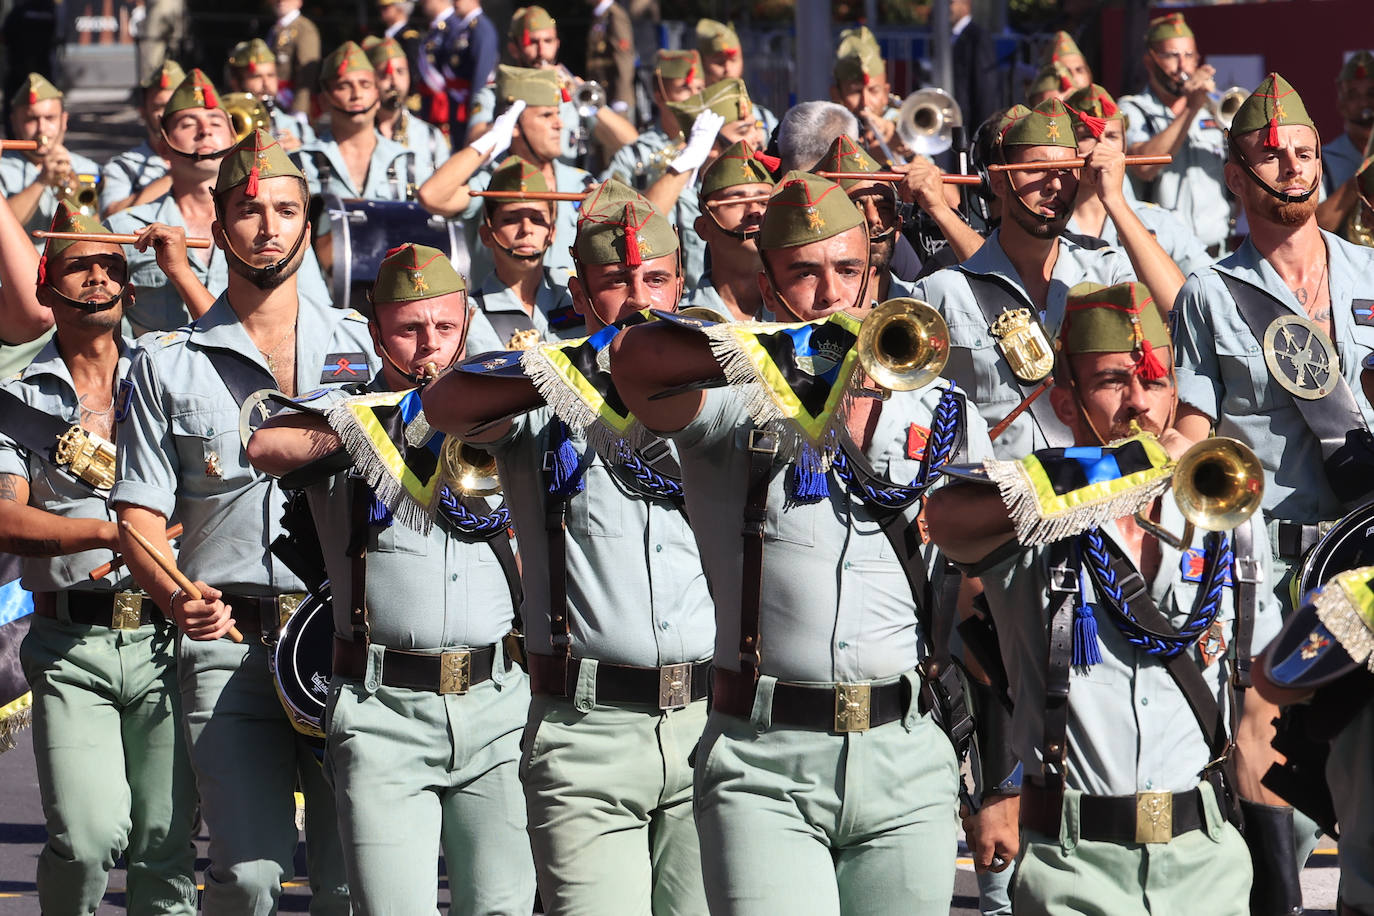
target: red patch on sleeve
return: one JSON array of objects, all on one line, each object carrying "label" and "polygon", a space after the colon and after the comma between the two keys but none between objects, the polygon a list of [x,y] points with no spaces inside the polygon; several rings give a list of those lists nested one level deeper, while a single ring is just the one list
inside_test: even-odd
[{"label": "red patch on sleeve", "polygon": [[908,427],[906,451],[907,457],[912,460],[923,460],[927,443],[930,433],[930,429],[913,423]]},{"label": "red patch on sleeve", "polygon": [[622,51],[628,51],[631,47],[630,43],[628,39],[620,39],[616,41],[618,46]]}]

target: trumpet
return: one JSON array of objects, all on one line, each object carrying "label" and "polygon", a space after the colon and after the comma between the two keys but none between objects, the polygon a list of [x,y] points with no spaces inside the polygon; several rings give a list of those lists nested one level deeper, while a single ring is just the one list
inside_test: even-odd
[{"label": "trumpet", "polygon": [[1136,521],[1155,536],[1179,549],[1185,548],[1192,541],[1195,530],[1222,531],[1233,529],[1247,520],[1262,504],[1264,485],[1263,467],[1254,452],[1242,442],[1228,437],[1213,437],[1201,441],[1189,448],[1175,465],[1172,482],[1175,501],[1186,521],[1182,537],[1177,537],[1144,517],[1144,512],[1136,514]]},{"label": "trumpet", "polygon": [[87,216],[97,215],[99,211],[99,198],[97,188],[100,178],[97,174],[75,173],[68,176],[59,189],[59,197],[68,203],[68,206]]},{"label": "trumpet", "polygon": [[1222,129],[1229,130],[1236,114],[1241,106],[1251,94],[1240,86],[1233,86],[1220,93],[1209,93],[1207,107],[1213,118]]},{"label": "trumpet", "polygon": [[940,88],[927,88],[915,91],[902,101],[897,120],[897,134],[908,149],[919,155],[932,156],[947,151],[953,145],[953,128],[963,126],[962,113],[958,104],[950,94]]},{"label": "trumpet", "polygon": [[463,495],[476,496],[494,495],[501,492],[502,486],[498,476],[495,458],[488,453],[465,443],[455,437],[448,436],[442,448],[442,459],[448,479],[453,482],[455,489]]},{"label": "trumpet", "polygon": [[945,319],[925,301],[904,297],[886,300],[863,320],[855,346],[860,364],[869,377],[880,387],[889,391],[915,390],[930,384],[943,370],[949,357],[949,334]]},{"label": "trumpet", "polygon": [[256,129],[261,129],[271,132],[272,126],[270,115],[267,108],[257,95],[246,92],[226,93],[222,98],[223,107],[228,114],[236,139],[236,143],[240,142]]},{"label": "trumpet", "polygon": [[597,111],[606,105],[608,97],[605,88],[595,81],[583,81],[574,88],[571,93],[571,101],[575,106],[578,116],[583,119],[589,118]]}]

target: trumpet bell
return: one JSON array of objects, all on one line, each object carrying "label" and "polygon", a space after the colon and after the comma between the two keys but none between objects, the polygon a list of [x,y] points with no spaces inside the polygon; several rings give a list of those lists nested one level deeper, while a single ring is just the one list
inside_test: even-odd
[{"label": "trumpet bell", "polygon": [[1214,107],[1214,116],[1221,128],[1225,130],[1229,130],[1239,109],[1249,96],[1250,92],[1239,86],[1232,86],[1221,93]]},{"label": "trumpet bell", "polygon": [[1174,496],[1180,511],[1192,526],[1209,531],[1223,531],[1235,528],[1260,508],[1263,499],[1264,477],[1263,467],[1254,452],[1239,440],[1223,437],[1215,437],[1198,442],[1181,457],[1175,467],[1173,481]]},{"label": "trumpet bell", "polygon": [[446,440],[441,454],[446,470],[446,475],[456,489],[464,495],[477,496],[493,495],[501,492],[502,486],[498,476],[495,458],[488,453],[462,442],[458,439],[450,436]]},{"label": "trumpet bell", "polygon": [[940,88],[925,88],[912,93],[902,102],[897,119],[897,133],[904,144],[915,154],[933,156],[951,148],[953,141],[953,128],[963,125],[962,113],[957,103],[950,94]]},{"label": "trumpet bell", "polygon": [[580,117],[585,119],[606,105],[608,97],[605,88],[598,83],[591,81],[584,81],[573,90],[571,94],[573,103]]},{"label": "trumpet bell", "polygon": [[271,130],[270,115],[267,108],[256,94],[247,92],[225,93],[221,98],[222,105],[229,117],[237,142],[241,142],[245,138],[255,129]]},{"label": "trumpet bell", "polygon": [[877,385],[892,391],[916,390],[929,384],[942,373],[949,357],[949,332],[943,317],[927,303],[911,298],[897,298],[884,301],[863,321],[855,346],[861,366]]}]

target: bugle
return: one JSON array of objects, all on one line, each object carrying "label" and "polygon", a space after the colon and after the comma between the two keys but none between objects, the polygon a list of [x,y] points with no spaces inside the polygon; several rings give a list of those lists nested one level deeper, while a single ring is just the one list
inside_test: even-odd
[{"label": "bugle", "polygon": [[1175,536],[1140,513],[1136,515],[1137,523],[1157,537],[1180,550],[1189,545],[1196,530],[1215,531],[1230,530],[1245,522],[1262,504],[1264,485],[1263,467],[1254,452],[1242,442],[1228,437],[1212,437],[1193,444],[1175,464],[1171,485],[1176,503],[1186,522],[1182,536]]},{"label": "bugle", "polygon": [[897,119],[897,134],[908,149],[919,155],[933,156],[948,150],[953,146],[953,128],[963,125],[962,113],[958,104],[950,94],[940,88],[924,88],[911,93],[901,104]]},{"label": "bugle", "polygon": [[949,332],[943,317],[927,303],[913,298],[902,297],[887,300],[880,304],[863,320],[855,346],[860,364],[869,377],[881,388],[891,391],[917,390],[930,383],[943,371],[949,356]]}]

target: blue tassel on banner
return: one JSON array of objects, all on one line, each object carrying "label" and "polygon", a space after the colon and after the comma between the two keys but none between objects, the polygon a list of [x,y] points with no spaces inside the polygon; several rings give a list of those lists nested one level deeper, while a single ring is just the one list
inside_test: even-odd
[{"label": "blue tassel on banner", "polygon": [[581,460],[570,438],[567,426],[560,421],[556,421],[550,431],[550,442],[553,458],[549,471],[548,493],[568,496],[585,490],[585,480],[578,472]]},{"label": "blue tassel on banner", "polygon": [[788,486],[790,498],[795,502],[801,504],[815,503],[827,498],[830,493],[828,472],[820,471],[821,463],[820,456],[809,446],[805,446],[790,468]]}]

